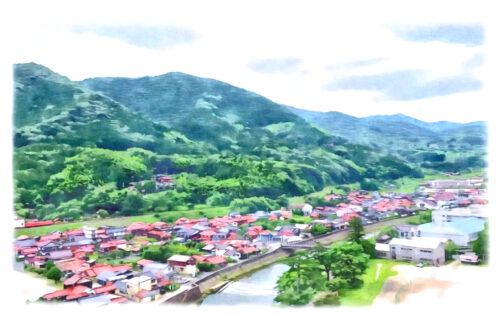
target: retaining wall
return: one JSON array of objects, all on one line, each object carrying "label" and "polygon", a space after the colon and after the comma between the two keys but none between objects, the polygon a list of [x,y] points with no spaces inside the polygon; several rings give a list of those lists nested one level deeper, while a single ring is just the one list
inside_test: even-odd
[{"label": "retaining wall", "polygon": [[288,256],[293,253],[293,251],[289,251],[279,248],[271,252],[253,257],[247,260],[231,266],[225,267],[198,280],[197,283],[202,293],[206,292],[213,286],[219,282],[250,272],[256,269],[273,263]]},{"label": "retaining wall", "polygon": [[200,289],[198,285],[193,285],[191,288],[184,291],[163,302],[162,304],[189,303],[194,302],[201,298],[202,294]]}]

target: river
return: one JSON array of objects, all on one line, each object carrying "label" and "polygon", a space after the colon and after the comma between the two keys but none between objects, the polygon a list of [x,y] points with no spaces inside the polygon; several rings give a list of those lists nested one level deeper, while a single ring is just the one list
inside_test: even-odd
[{"label": "river", "polygon": [[289,266],[281,263],[276,263],[271,265],[238,280],[229,283],[218,292],[206,297],[201,304],[201,306],[212,305],[221,305],[225,306],[232,305],[248,305],[271,306],[275,304],[273,300],[277,295],[277,291],[275,288],[277,281],[282,274],[289,269]]}]

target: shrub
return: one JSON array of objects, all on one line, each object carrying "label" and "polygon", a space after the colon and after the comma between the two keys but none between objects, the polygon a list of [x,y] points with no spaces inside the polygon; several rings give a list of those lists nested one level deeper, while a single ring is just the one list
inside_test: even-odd
[{"label": "shrub", "polygon": [[336,293],[326,294],[325,296],[318,299],[312,303],[316,306],[339,306],[340,304],[339,296]]},{"label": "shrub", "polygon": [[453,259],[452,256],[458,253],[459,249],[459,245],[458,247],[453,241],[450,240],[446,243],[445,248],[445,259],[447,260],[451,260]]},{"label": "shrub", "polygon": [[197,268],[201,271],[205,272],[209,272],[214,270],[216,266],[215,264],[203,263],[197,263]]},{"label": "shrub", "polygon": [[47,278],[55,281],[56,282],[60,281],[62,274],[58,267],[53,266],[47,273],[46,276]]},{"label": "shrub", "polygon": [[309,231],[311,234],[315,236],[324,234],[330,231],[326,228],[318,224],[314,224]]},{"label": "shrub", "polygon": [[105,210],[103,209],[101,209],[97,211],[97,215],[101,218],[105,218],[109,217],[109,213]]}]

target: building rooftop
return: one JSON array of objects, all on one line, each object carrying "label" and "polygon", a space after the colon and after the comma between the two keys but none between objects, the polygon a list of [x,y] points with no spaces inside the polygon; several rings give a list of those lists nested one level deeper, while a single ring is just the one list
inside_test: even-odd
[{"label": "building rooftop", "polygon": [[168,260],[170,261],[185,262],[186,262],[191,259],[191,256],[181,255],[177,255],[179,254],[171,256]]},{"label": "building rooftop", "polygon": [[455,234],[460,235],[471,234],[479,232],[484,229],[484,220],[474,217],[466,217],[466,218],[454,220],[450,222],[440,223],[429,223],[423,224],[419,226],[419,231],[423,232],[427,232],[447,234]]},{"label": "building rooftop", "polygon": [[438,238],[416,237],[415,237],[411,239],[405,239],[393,238],[389,243],[390,247],[392,245],[398,245],[410,247],[425,248],[437,248],[440,244],[446,242],[444,241],[448,241],[446,239]]}]

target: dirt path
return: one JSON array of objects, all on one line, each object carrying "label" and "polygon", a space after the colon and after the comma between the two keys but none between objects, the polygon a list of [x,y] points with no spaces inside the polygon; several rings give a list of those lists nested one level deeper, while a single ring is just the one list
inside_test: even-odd
[{"label": "dirt path", "polygon": [[469,303],[476,297],[481,297],[481,294],[473,291],[480,290],[480,284],[487,284],[491,271],[489,267],[479,267],[464,265],[455,262],[448,265],[439,267],[431,267],[419,268],[413,265],[398,265],[393,268],[399,272],[399,274],[386,280],[382,291],[373,303],[374,305],[397,304],[401,303],[415,305],[426,303],[439,301],[440,305],[446,302],[457,304],[462,302]]}]

